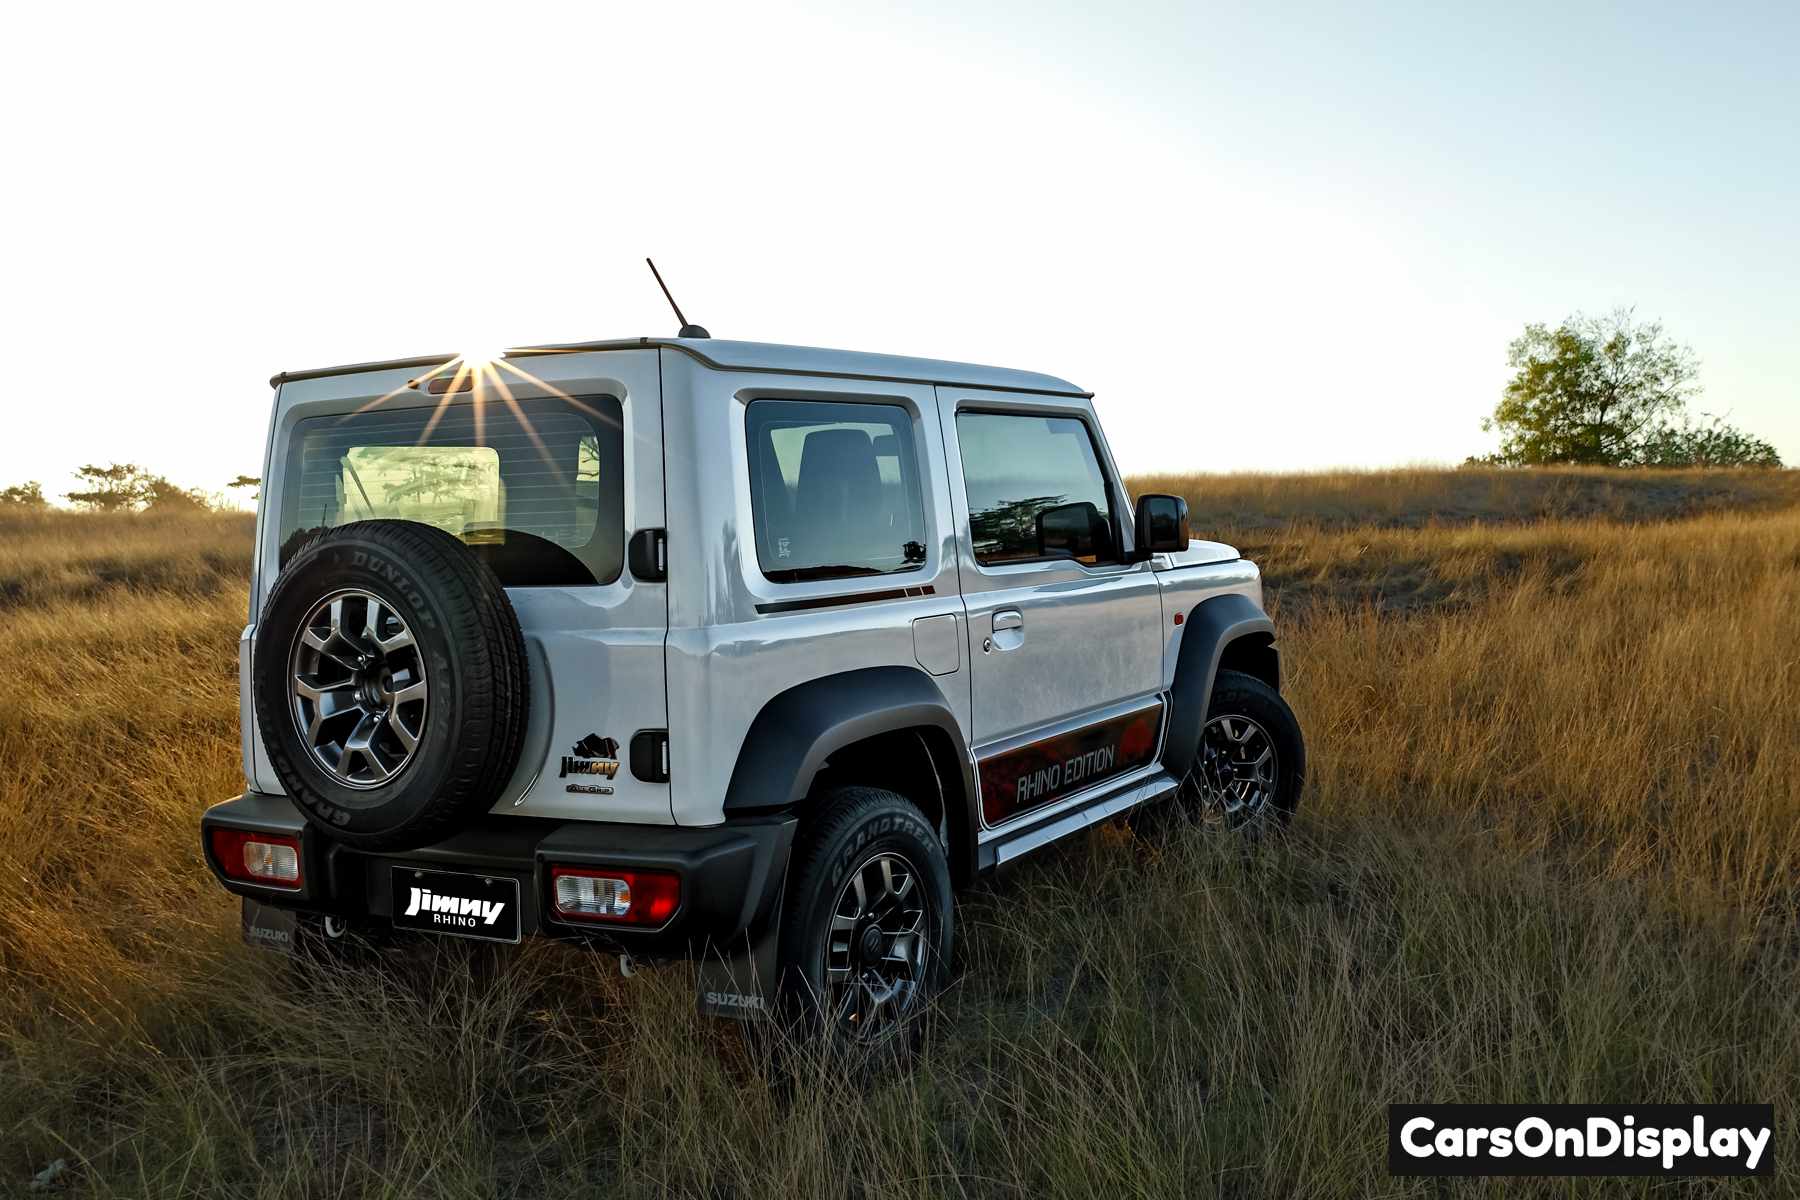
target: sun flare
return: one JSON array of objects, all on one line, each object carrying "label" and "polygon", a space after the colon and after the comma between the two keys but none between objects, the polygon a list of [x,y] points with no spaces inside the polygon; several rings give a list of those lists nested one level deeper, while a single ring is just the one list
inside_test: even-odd
[{"label": "sun flare", "polygon": [[461,352],[458,359],[458,365],[473,371],[481,371],[490,367],[501,359],[505,352],[503,347],[478,345],[474,348]]}]

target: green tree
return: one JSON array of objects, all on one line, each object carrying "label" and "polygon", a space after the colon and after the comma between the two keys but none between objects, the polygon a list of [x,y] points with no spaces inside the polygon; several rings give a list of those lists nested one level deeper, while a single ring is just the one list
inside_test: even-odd
[{"label": "green tree", "polygon": [[1658,322],[1636,323],[1630,310],[1621,309],[1602,317],[1572,316],[1555,329],[1532,323],[1508,348],[1508,366],[1514,371],[1492,416],[1483,422],[1483,429],[1501,433],[1501,446],[1493,461],[1515,465],[1566,463],[1614,466],[1630,464],[1643,437],[1683,411],[1688,398],[1696,392],[1697,363],[1692,350],[1669,341]]},{"label": "green tree", "polygon": [[1772,446],[1715,418],[1696,426],[1686,416],[1687,401],[1699,394],[1697,358],[1690,348],[1672,342],[1658,322],[1637,322],[1629,308],[1598,317],[1575,314],[1555,328],[1533,323],[1508,348],[1508,365],[1513,373],[1493,414],[1483,422],[1482,429],[1502,435],[1498,453],[1478,461],[1508,465],[1582,464],[1607,466],[1780,465]]},{"label": "green tree", "polygon": [[0,490],[0,509],[16,509],[20,508],[41,509],[47,507],[47,502],[42,492],[41,484],[36,481],[29,481],[20,485],[12,485]]},{"label": "green tree", "polygon": [[86,485],[85,489],[66,493],[66,499],[81,507],[106,512],[135,510],[144,504],[149,497],[153,477],[135,464],[115,464],[104,466],[84,465],[75,472],[76,477]]},{"label": "green tree", "polygon": [[226,485],[229,490],[250,489],[250,499],[254,501],[260,498],[261,478],[241,474]]}]

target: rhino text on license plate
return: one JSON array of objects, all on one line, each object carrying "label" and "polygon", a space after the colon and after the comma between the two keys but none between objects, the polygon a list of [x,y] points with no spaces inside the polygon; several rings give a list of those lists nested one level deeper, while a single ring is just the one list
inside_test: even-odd
[{"label": "rhino text on license plate", "polygon": [[519,883],[515,878],[393,867],[392,872],[392,919],[395,927],[472,938],[516,943],[520,941]]}]

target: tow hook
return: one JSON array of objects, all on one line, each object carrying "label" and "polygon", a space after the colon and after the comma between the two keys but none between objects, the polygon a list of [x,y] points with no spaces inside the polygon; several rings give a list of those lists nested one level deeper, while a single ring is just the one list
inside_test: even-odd
[{"label": "tow hook", "polygon": [[629,978],[634,977],[637,972],[635,961],[629,953],[620,953],[618,957],[619,969],[622,977]]}]

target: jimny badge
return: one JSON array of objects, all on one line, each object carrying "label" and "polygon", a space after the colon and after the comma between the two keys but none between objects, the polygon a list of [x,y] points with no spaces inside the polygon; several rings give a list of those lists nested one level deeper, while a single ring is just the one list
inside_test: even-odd
[{"label": "jimny badge", "polygon": [[[618,744],[615,739],[590,733],[572,746],[572,754],[564,756],[560,760],[559,778],[567,778],[572,775],[614,779],[619,771]],[[611,794],[613,790],[610,786],[587,783],[569,783],[565,790],[570,792],[596,794]]]}]

